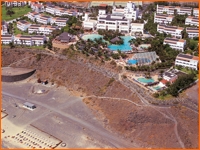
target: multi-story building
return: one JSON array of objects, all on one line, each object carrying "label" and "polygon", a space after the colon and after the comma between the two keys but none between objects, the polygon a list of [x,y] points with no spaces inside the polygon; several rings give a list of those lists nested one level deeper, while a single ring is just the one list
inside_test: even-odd
[{"label": "multi-story building", "polygon": [[18,34],[18,36],[17,34],[14,38],[14,44],[23,45],[32,46],[32,41],[31,36],[23,35]]},{"label": "multi-story building", "polygon": [[199,8],[194,8],[193,10],[193,14],[195,17],[199,17]]},{"label": "multi-story building", "polygon": [[167,6],[161,5],[157,5],[157,10],[155,11],[159,14],[161,14],[165,13],[169,15],[174,15],[175,6]]},{"label": "multi-story building", "polygon": [[109,15],[99,15],[98,18],[97,29],[103,29],[114,30],[116,31],[117,29],[122,31],[126,31],[129,32],[130,28],[130,21],[128,19],[127,20],[123,14],[113,14]]},{"label": "multi-story building", "polygon": [[188,7],[184,7],[174,6],[169,6],[157,5],[157,10],[155,11],[159,14],[161,14],[165,13],[169,15],[174,15],[175,12],[180,15],[186,15],[184,14],[191,15],[192,11],[192,8]]},{"label": "multi-story building", "polygon": [[84,29],[91,30],[91,29],[94,30],[97,24],[97,20],[93,20],[89,18],[89,15],[86,11],[84,19],[83,24]]},{"label": "multi-story building", "polygon": [[1,24],[1,35],[4,35],[8,34],[8,26],[6,22],[7,21],[2,21]]},{"label": "multi-story building", "polygon": [[35,45],[39,46],[40,45],[44,45],[45,41],[47,41],[47,40],[46,36],[40,35],[35,35],[31,37],[32,39],[32,44]]},{"label": "multi-story building", "polygon": [[75,16],[79,15],[79,13],[77,9],[69,9],[63,8],[56,6],[53,5],[49,5],[45,7],[47,8],[45,9],[47,13],[49,13],[56,16],[63,16],[64,15]]},{"label": "multi-story building", "polygon": [[69,18],[61,18],[55,17],[57,18],[52,18],[50,23],[52,24],[50,25],[54,24],[60,27],[62,27],[66,26],[68,19]]},{"label": "multi-story building", "polygon": [[139,8],[136,8],[134,3],[133,3],[129,1],[127,4],[128,5],[124,8],[116,8],[114,5],[112,12],[113,14],[118,13],[116,14],[120,13],[125,15],[124,16],[126,17],[126,19],[130,20],[134,19],[132,20],[136,20],[138,18],[139,12]]},{"label": "multi-story building", "polygon": [[44,25],[40,26],[42,25],[31,25],[28,29],[28,33],[31,33],[29,34],[33,33],[38,34],[42,34],[40,33],[47,35],[51,34],[54,30],[58,29],[58,27],[56,26]]},{"label": "multi-story building", "polygon": [[173,38],[165,38],[164,41],[163,45],[164,44],[169,44],[169,45],[171,48],[179,50],[183,52],[184,50],[184,48],[186,44],[186,40]]},{"label": "multi-story building", "polygon": [[41,25],[32,24],[28,29],[28,33],[30,34],[35,33],[35,34],[39,33],[39,27],[40,29]]},{"label": "multi-story building", "polygon": [[51,5],[48,6],[47,5],[45,10],[48,14],[49,13],[53,15],[55,15],[55,6]]},{"label": "multi-story building", "polygon": [[44,25],[40,27],[39,26],[39,30],[38,33],[42,33],[46,35],[52,34],[51,33],[55,30],[59,28],[56,26]]},{"label": "multi-story building", "polygon": [[40,14],[36,12],[30,12],[26,15],[30,20],[34,21],[38,20],[36,19],[40,17]]},{"label": "multi-story building", "polygon": [[144,23],[131,23],[131,32],[130,30],[131,34],[137,32],[141,32],[143,35],[144,27]]},{"label": "multi-story building", "polygon": [[197,70],[198,70],[198,65],[199,57],[190,55],[188,54],[178,54],[175,61],[175,65],[179,65],[185,67],[191,68]]},{"label": "multi-story building", "polygon": [[104,15],[108,12],[106,12],[107,6],[106,4],[101,4],[100,3],[99,8],[98,14],[100,15]]},{"label": "multi-story building", "polygon": [[199,37],[199,28],[195,28],[187,27],[186,30],[187,33],[189,38]]},{"label": "multi-story building", "polygon": [[176,7],[176,10],[177,14],[182,15],[186,15],[184,14],[191,15],[192,11],[192,8],[190,7]]},{"label": "multi-story building", "polygon": [[157,30],[159,33],[163,33],[170,34],[174,37],[178,38],[182,38],[182,34],[181,33],[184,29],[185,28],[175,26],[171,26],[162,24],[158,24],[157,26]]},{"label": "multi-story building", "polygon": [[198,26],[199,26],[199,18],[197,17],[188,16],[185,20],[185,25]]},{"label": "multi-story building", "polygon": [[14,38],[13,35],[1,35],[1,43],[4,44],[8,44],[12,42],[13,42]]},{"label": "multi-story building", "polygon": [[48,40],[47,39],[46,36],[38,35],[31,36],[27,35],[16,35],[14,38],[14,44],[23,45],[31,46],[35,45],[39,46],[40,45],[44,45],[44,42]]},{"label": "multi-story building", "polygon": [[22,31],[26,31],[28,28],[29,26],[30,28],[31,23],[28,22],[24,20],[19,20],[17,23],[17,28]]},{"label": "multi-story building", "polygon": [[173,83],[175,80],[176,82],[176,80],[178,77],[179,76],[171,72],[170,72],[167,71],[163,73],[163,79],[168,82]]},{"label": "multi-story building", "polygon": [[174,17],[173,15],[161,14],[156,14],[155,12],[154,17],[154,23],[159,23],[166,24],[170,24],[172,21]]},{"label": "multi-story building", "polygon": [[23,6],[27,4],[27,1],[6,1],[5,4],[7,7],[19,7]]},{"label": "multi-story building", "polygon": [[45,11],[44,4],[43,6],[41,2],[41,4],[37,3],[33,3],[32,5],[31,3],[31,7],[34,12],[39,12],[37,13],[41,12],[44,12]]},{"label": "multi-story building", "polygon": [[43,24],[50,24],[52,18],[50,16],[40,15],[37,19],[36,17],[37,22]]}]

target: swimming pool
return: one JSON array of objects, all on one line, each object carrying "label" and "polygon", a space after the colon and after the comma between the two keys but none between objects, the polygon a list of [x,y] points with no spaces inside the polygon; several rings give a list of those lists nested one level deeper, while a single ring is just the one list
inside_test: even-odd
[{"label": "swimming pool", "polygon": [[120,45],[116,45],[114,44],[108,45],[108,48],[113,51],[118,51],[116,50],[125,51],[131,51],[132,50],[132,46],[131,48],[129,41],[134,38],[130,36],[121,36],[122,40],[123,38],[124,43]]},{"label": "swimming pool", "polygon": [[[119,50],[122,51],[131,51],[132,49],[129,42],[132,38],[133,40],[133,37],[131,36],[121,36],[122,40],[123,38],[124,43],[120,45],[113,44],[109,44],[108,47],[110,50],[115,51]],[[83,34],[82,39],[87,41],[89,39],[93,41],[96,39],[94,38],[98,39],[102,38],[103,39],[103,36],[98,34],[87,34],[89,35],[84,35]],[[105,40],[103,40],[104,41],[105,43]]]},{"label": "swimming pool", "polygon": [[84,35],[83,34],[82,39],[87,41],[89,39],[93,41],[96,39],[94,38],[98,39],[102,38],[103,40],[103,36],[98,34],[87,34],[89,35]]},{"label": "swimming pool", "polygon": [[155,86],[154,88],[153,86],[153,89],[158,90],[163,87],[158,86]]},{"label": "swimming pool", "polygon": [[137,60],[131,59],[126,62],[131,65],[138,63],[137,62]]},{"label": "swimming pool", "polygon": [[151,83],[155,82],[153,79],[141,78],[136,79],[140,82],[145,83]]}]

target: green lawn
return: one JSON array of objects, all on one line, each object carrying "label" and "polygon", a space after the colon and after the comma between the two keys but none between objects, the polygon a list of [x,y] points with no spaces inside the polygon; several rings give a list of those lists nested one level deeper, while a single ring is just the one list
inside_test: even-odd
[{"label": "green lawn", "polygon": [[32,8],[28,8],[28,6],[20,7],[13,7],[12,10],[16,13],[14,14],[10,17],[11,16],[7,15],[6,14],[7,11],[5,6],[3,6],[2,9],[2,20],[6,20],[7,21],[18,18],[19,17],[23,16],[32,10],[30,9]]}]

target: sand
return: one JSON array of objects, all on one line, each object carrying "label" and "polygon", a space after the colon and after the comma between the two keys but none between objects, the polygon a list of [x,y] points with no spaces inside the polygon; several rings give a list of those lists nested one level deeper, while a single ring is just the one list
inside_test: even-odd
[{"label": "sand", "polygon": [[1,139],[3,143],[4,147],[9,148],[43,148],[47,149],[48,148],[50,149],[56,147],[61,141],[48,134],[41,131],[31,126],[22,127],[14,125],[14,124],[5,117],[2,122],[2,130],[3,130],[6,132],[2,133]]}]

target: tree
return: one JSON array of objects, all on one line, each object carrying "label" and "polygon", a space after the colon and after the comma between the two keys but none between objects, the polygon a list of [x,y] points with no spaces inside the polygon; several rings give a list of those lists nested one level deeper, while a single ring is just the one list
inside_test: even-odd
[{"label": "tree", "polygon": [[186,39],[187,37],[188,39],[188,32],[187,34],[185,27],[184,30],[181,32],[182,38]]},{"label": "tree", "polygon": [[10,42],[9,45],[11,49],[15,47],[14,44],[14,42]]},{"label": "tree", "polygon": [[15,12],[9,9],[8,9],[6,13],[6,15],[9,15],[11,17],[14,13],[15,15]]}]

